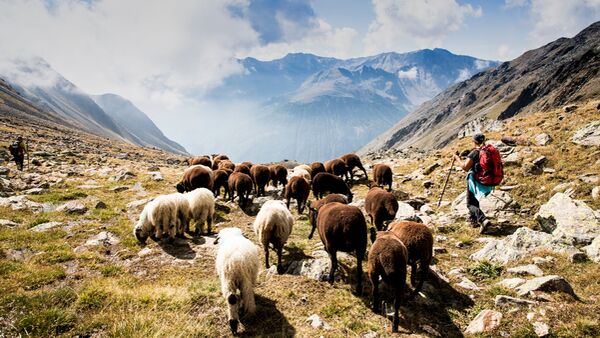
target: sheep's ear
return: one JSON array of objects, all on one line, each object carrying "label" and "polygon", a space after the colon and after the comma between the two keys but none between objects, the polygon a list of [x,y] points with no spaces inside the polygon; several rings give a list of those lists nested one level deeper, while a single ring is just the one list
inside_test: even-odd
[{"label": "sheep's ear", "polygon": [[235,294],[231,294],[229,295],[227,300],[230,305],[235,305],[237,302],[237,296]]}]

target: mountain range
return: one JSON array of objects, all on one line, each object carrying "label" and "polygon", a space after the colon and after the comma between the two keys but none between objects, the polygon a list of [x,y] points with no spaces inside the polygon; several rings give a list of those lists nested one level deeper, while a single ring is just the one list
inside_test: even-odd
[{"label": "mountain range", "polygon": [[[244,71],[240,74],[228,78],[208,95],[208,99],[218,102],[242,100],[254,102],[256,108],[243,116],[246,124],[229,130],[229,137],[219,139],[232,157],[261,162],[274,161],[286,158],[294,159],[305,162],[326,160],[356,150],[391,126],[417,106],[448,87],[499,63],[466,56],[453,54],[443,49],[426,49],[408,53],[387,53],[371,56],[344,60],[300,53],[289,54],[282,58],[270,61],[262,61],[252,58],[238,60]],[[202,136],[208,139],[220,137],[220,131],[208,132]],[[199,152],[209,152],[211,149],[200,149]]]},{"label": "mountain range", "polygon": [[54,70],[42,58],[30,58],[32,59],[15,60],[10,70],[5,74],[0,74],[5,80],[3,88],[5,93],[10,92],[13,99],[18,95],[31,106],[36,106],[29,111],[36,112],[35,117],[46,119],[73,128],[89,132],[101,136],[113,139],[121,140],[143,146],[159,148],[171,152],[181,154],[187,154],[185,148],[166,137],[146,115],[127,100],[117,95],[109,94],[98,96],[92,96],[87,94]]},{"label": "mountain range", "polygon": [[498,67],[481,72],[466,80],[452,86],[420,106],[388,130],[360,149],[359,153],[365,153],[393,148],[405,148],[411,146],[425,149],[438,148],[450,143],[469,122],[479,119],[501,120],[517,115],[560,107],[569,103],[588,100],[600,96],[600,21],[588,27],[572,38],[561,38],[537,49],[528,51],[514,60],[502,63]]}]

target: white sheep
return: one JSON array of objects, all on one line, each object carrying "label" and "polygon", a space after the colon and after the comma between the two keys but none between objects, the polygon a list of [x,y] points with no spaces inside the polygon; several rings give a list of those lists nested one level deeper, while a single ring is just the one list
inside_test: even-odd
[{"label": "white sheep", "polygon": [[145,206],[141,214],[138,222],[134,228],[134,234],[139,241],[144,243],[149,236],[156,240],[159,240],[166,236],[171,241],[178,235],[183,235],[183,230],[188,226],[191,215],[189,204],[187,200],[182,194],[176,193],[172,194],[159,196]]},{"label": "white sheep", "polygon": [[[206,188],[199,188],[184,194],[183,195],[188,201],[191,214],[191,218],[195,220],[195,234],[198,235],[202,233],[202,228],[206,222],[207,226],[207,234],[210,235],[215,209],[215,198],[213,192]],[[184,228],[186,232],[189,231],[189,222],[188,227]]]},{"label": "white sheep", "polygon": [[305,179],[310,183],[311,181],[311,176],[310,171],[309,171],[302,167],[300,166],[296,166],[292,171],[289,178],[297,176],[301,177]]},{"label": "white sheep", "polygon": [[[226,228],[219,231],[216,242],[218,245],[218,249],[216,259],[216,269],[220,279],[222,293],[228,304],[228,316],[230,327],[233,333],[236,334],[239,321],[239,311],[241,307],[248,313],[254,313],[256,309],[254,294],[254,285],[256,284],[260,261],[258,247],[249,240],[245,238],[239,228]],[[240,290],[240,296],[237,295],[237,290]]]},{"label": "white sheep", "polygon": [[264,249],[265,255],[265,263],[267,270],[269,267],[269,244],[272,244],[277,253],[278,258],[277,269],[278,273],[283,273],[282,258],[282,253],[283,247],[292,231],[294,219],[283,201],[275,200],[271,200],[264,203],[256,217],[253,225],[253,229]]}]

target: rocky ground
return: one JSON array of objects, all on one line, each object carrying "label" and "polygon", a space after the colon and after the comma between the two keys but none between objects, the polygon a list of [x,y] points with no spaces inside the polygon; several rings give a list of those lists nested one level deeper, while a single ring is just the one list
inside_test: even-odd
[{"label": "rocky ground", "polygon": [[[0,336],[229,336],[225,306],[214,267],[214,236],[178,240],[173,244],[149,242],[145,247],[137,243],[130,230],[144,204],[156,195],[172,192],[184,169],[183,158],[159,151],[114,142],[51,125],[26,123],[1,115],[0,142],[4,146],[19,133],[28,136],[31,153],[29,168],[23,173],[5,161],[0,168]],[[453,171],[440,208],[436,204],[450,165],[450,154],[470,146],[468,136],[436,152],[423,152],[412,149],[371,154],[363,160],[369,165],[386,162],[394,169],[394,192],[401,204],[396,218],[423,222],[433,230],[435,258],[423,293],[401,306],[401,336],[554,336],[577,337],[600,336],[600,280],[600,186],[600,115],[597,102],[516,118],[500,123],[480,120],[464,129],[463,137],[482,129],[504,154],[506,180],[481,205],[495,226],[483,235],[465,221],[464,174]],[[391,336],[389,318],[370,310],[370,285],[366,278],[363,297],[353,296],[355,262],[351,255],[340,254],[341,266],[335,285],[324,282],[330,263],[318,238],[307,239],[310,228],[307,217],[293,212],[297,222],[284,252],[285,274],[277,275],[274,267],[261,271],[257,288],[257,314],[243,318],[241,336],[366,337]],[[250,226],[262,202],[280,196],[282,191],[269,187],[268,197],[256,198],[247,210],[218,198],[216,228],[239,226],[250,239],[257,241]],[[355,205],[362,207],[368,188],[364,179],[354,186]],[[498,141],[508,135],[515,143],[511,146]]]}]

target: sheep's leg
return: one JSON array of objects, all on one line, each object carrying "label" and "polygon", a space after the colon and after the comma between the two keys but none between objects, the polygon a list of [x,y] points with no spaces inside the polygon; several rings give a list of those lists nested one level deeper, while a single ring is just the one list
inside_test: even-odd
[{"label": "sheep's leg", "polygon": [[338,263],[337,260],[336,251],[333,251],[329,254],[331,262],[331,267],[329,277],[329,283],[333,285],[334,281],[335,272],[337,268]]},{"label": "sheep's leg", "polygon": [[298,214],[302,214],[303,208],[302,202],[300,198],[299,200],[297,197],[296,202],[297,200],[297,206]]},{"label": "sheep's leg", "polygon": [[375,313],[379,313],[379,276],[375,273],[370,273],[369,276],[372,284],[373,290],[372,292],[373,310]]},{"label": "sheep's leg", "polygon": [[361,255],[357,253],[357,288],[356,293],[358,296],[362,295],[363,288],[362,287],[362,276],[363,272],[362,267],[362,259],[363,259],[362,255]]},{"label": "sheep's leg", "polygon": [[211,235],[212,233],[212,232],[213,214],[209,214],[207,218],[207,235]]},{"label": "sheep's leg", "polygon": [[243,283],[243,285],[241,289],[240,289],[243,302],[243,306],[246,313],[251,314],[252,314],[256,311],[255,298],[252,281],[248,280]]},{"label": "sheep's leg", "polygon": [[278,261],[277,268],[278,275],[279,274],[283,274],[284,270],[283,272],[282,257],[282,253],[283,245],[282,245],[277,248]]},{"label": "sheep's leg", "polygon": [[269,250],[268,243],[267,243],[262,246],[264,246],[265,258],[265,265],[266,269],[269,269],[270,265],[269,264]]},{"label": "sheep's leg", "polygon": [[311,231],[308,237],[309,240],[312,239],[314,232],[316,228],[316,227],[314,224],[311,229]]},{"label": "sheep's leg", "polygon": [[392,190],[392,184],[391,180],[388,184],[388,192],[391,192]]},{"label": "sheep's leg", "polygon": [[363,172],[365,176],[365,179],[368,180],[368,177],[367,172],[363,166],[360,167],[360,168]]},{"label": "sheep's leg", "polygon": [[288,197],[286,203],[287,208],[289,211],[290,205],[291,197]]},{"label": "sheep's leg", "polygon": [[417,282],[417,276],[418,272],[417,265],[416,261],[412,261],[414,262],[410,262],[411,268],[411,284],[414,288],[416,286]]},{"label": "sheep's leg", "polygon": [[401,285],[397,285],[396,288],[395,296],[394,309],[392,332],[398,332],[399,320],[399,309],[401,301],[403,291],[403,287]]},{"label": "sheep's leg", "polygon": [[376,224],[374,223],[374,219],[372,215],[373,214],[369,214],[370,221],[371,225],[372,225]]},{"label": "sheep's leg", "polygon": [[417,285],[414,291],[415,294],[419,293],[422,289],[425,280],[426,280],[429,270],[428,266],[430,265],[425,263],[423,260],[420,260],[419,269],[420,269],[419,274],[419,280]]}]

